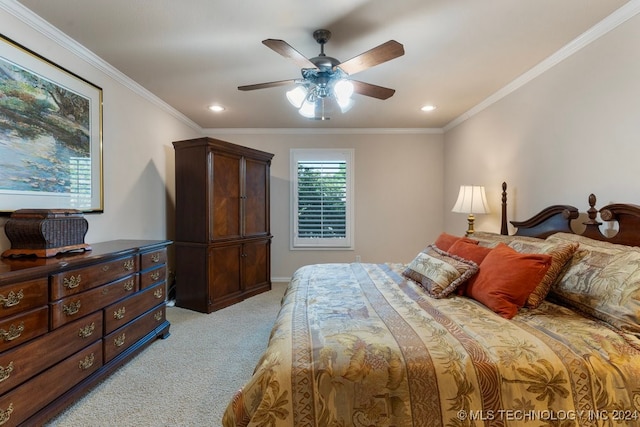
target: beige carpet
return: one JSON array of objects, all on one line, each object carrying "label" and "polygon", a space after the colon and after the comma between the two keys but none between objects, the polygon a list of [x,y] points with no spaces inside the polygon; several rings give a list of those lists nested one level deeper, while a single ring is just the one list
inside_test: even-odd
[{"label": "beige carpet", "polygon": [[171,336],[165,340],[158,340],[75,404],[50,422],[48,426],[154,426],[219,426],[224,411],[234,392],[247,381],[267,343],[286,284],[274,283],[272,290],[208,315],[174,307],[168,307],[167,316],[171,324]]}]

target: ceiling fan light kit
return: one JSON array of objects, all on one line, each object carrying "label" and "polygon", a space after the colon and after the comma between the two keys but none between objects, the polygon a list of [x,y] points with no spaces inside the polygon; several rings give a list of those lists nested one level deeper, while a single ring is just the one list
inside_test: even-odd
[{"label": "ceiling fan light kit", "polygon": [[350,79],[351,75],[403,55],[405,51],[401,43],[391,40],[357,56],[343,63],[335,58],[327,56],[324,52],[324,46],[331,37],[331,32],[327,30],[316,30],[313,34],[314,38],[321,46],[321,53],[316,57],[308,59],[293,48],[283,40],[267,39],[263,41],[265,45],[286,58],[291,60],[301,67],[302,79],[296,79],[249,85],[237,87],[241,90],[246,91],[293,84],[297,85],[286,93],[287,100],[296,108],[303,117],[320,120],[328,120],[330,114],[339,109],[343,113],[349,110],[353,104],[351,97],[355,93],[384,100],[392,96],[395,90]]}]

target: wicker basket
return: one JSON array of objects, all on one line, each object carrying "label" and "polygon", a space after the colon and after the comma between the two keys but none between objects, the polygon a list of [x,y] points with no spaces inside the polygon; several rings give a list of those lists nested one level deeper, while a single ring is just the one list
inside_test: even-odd
[{"label": "wicker basket", "polygon": [[33,255],[40,257],[50,257],[62,252],[91,250],[90,246],[83,241],[88,230],[88,223],[81,211],[65,209],[21,209],[12,213],[10,218],[5,225],[5,232],[11,244],[11,249],[5,251],[2,256],[6,257],[10,256]]}]

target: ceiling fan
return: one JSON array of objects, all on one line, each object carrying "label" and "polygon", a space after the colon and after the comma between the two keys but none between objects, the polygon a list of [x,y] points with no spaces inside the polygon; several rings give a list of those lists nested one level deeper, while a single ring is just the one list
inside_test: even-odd
[{"label": "ceiling fan", "polygon": [[287,98],[292,105],[299,109],[299,113],[305,117],[323,120],[329,119],[328,114],[338,106],[343,113],[351,107],[351,95],[355,93],[383,100],[392,96],[396,90],[347,78],[352,75],[372,67],[404,55],[404,46],[395,40],[391,40],[346,61],[342,62],[324,53],[324,46],[331,37],[331,31],[320,29],[313,32],[313,37],[322,48],[319,55],[310,59],[301,54],[286,42],[278,39],[266,39],[261,42],[284,57],[291,60],[301,68],[302,79],[293,79],[248,85],[238,87],[239,90],[246,91],[296,84],[295,88],[287,92]]}]

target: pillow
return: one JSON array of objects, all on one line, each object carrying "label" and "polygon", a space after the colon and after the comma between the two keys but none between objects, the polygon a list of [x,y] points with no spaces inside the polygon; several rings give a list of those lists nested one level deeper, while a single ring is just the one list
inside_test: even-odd
[{"label": "pillow", "polygon": [[469,239],[460,239],[454,243],[447,251],[450,254],[458,256],[464,259],[469,260],[475,262],[479,266],[482,262],[486,256],[492,249],[484,246],[480,246],[476,243],[470,242]]},{"label": "pillow", "polygon": [[565,272],[552,288],[550,294],[559,301],[606,322],[619,329],[640,336],[640,248],[594,240],[583,236],[566,233],[557,233],[545,239],[551,243],[579,243],[579,248],[568,264]]},{"label": "pillow", "polygon": [[[481,270],[481,263],[487,255],[493,248],[486,247],[460,239],[450,247],[448,252],[453,255],[461,257],[461,258],[475,262]],[[464,295],[464,291],[467,286],[474,281],[475,281],[478,276],[477,273],[466,282],[457,287],[456,292],[459,295]]]},{"label": "pillow", "polygon": [[473,282],[468,284],[465,294],[488,307],[501,316],[507,319],[512,318],[525,303],[530,294],[540,282],[547,272],[551,264],[551,256],[544,254],[527,254],[519,253],[503,243],[499,243],[485,258],[481,264],[478,275]]},{"label": "pillow", "polygon": [[536,308],[544,301],[552,286],[561,275],[569,261],[578,249],[579,244],[574,242],[556,243],[545,241],[532,242],[528,240],[515,239],[508,245],[512,248],[521,253],[536,253],[547,254],[551,256],[551,265],[544,277],[528,297],[525,306],[531,308]]},{"label": "pillow", "polygon": [[475,242],[477,245],[477,241],[469,239],[465,237],[461,237],[455,236],[444,232],[439,235],[434,244],[437,248],[443,251],[448,251],[451,246],[456,242],[461,239],[470,242]]},{"label": "pillow", "polygon": [[443,298],[448,295],[477,272],[478,266],[474,262],[465,260],[459,257],[451,255],[446,252],[441,250],[434,245],[430,245],[419,253],[413,261],[408,265],[402,274],[421,285],[432,298]]},{"label": "pillow", "polygon": [[526,236],[506,235],[495,233],[480,231],[476,231],[472,236],[474,240],[477,240],[479,245],[492,248],[496,246],[500,243],[504,243],[508,245],[510,243],[514,240],[517,239],[524,241],[539,242],[544,240],[538,238]]}]

